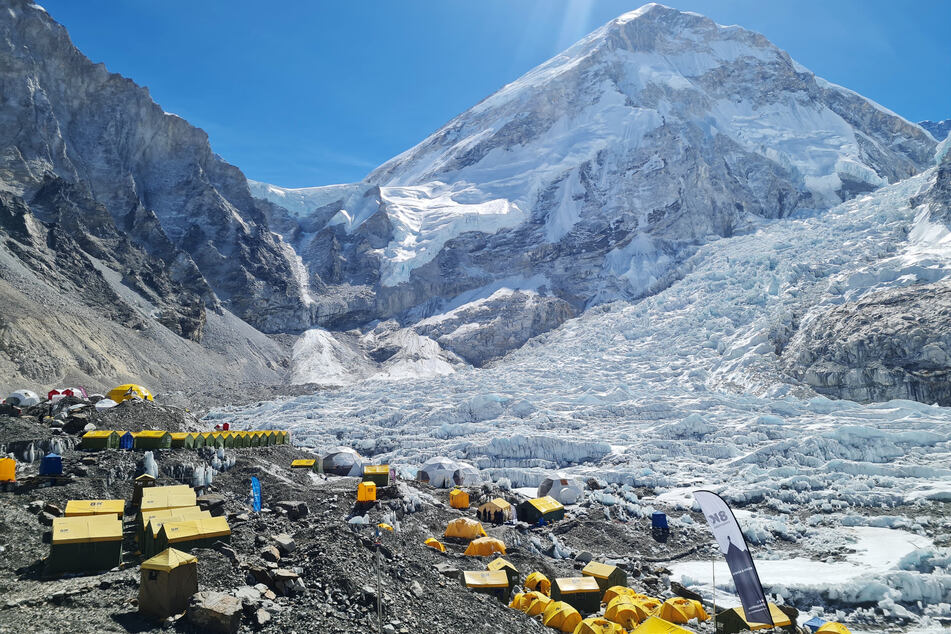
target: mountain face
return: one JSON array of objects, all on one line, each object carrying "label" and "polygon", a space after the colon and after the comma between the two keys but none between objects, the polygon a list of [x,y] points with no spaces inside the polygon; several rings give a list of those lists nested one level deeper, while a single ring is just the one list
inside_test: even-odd
[{"label": "mountain face", "polygon": [[293,270],[289,250],[268,228],[260,204],[251,197],[244,175],[212,152],[205,133],[157,106],[144,88],[89,61],[71,43],[65,30],[35,4],[14,0],[0,16],[0,83],[3,87],[3,106],[0,110],[0,188],[23,199],[44,220],[51,220],[59,213],[48,197],[50,187],[60,192],[74,191],[112,218],[109,229],[151,257],[149,265],[215,310],[225,307],[261,330],[280,331],[306,326],[309,318],[302,290]]},{"label": "mountain face", "polygon": [[[364,323],[369,317],[413,323],[459,305],[461,298],[485,299],[501,288],[530,292],[564,303],[558,313],[570,316],[600,302],[641,297],[660,289],[682,274],[678,266],[699,243],[752,230],[764,219],[782,218],[802,210],[822,210],[857,195],[915,174],[931,163],[936,143],[925,131],[856,94],[818,78],[758,34],[657,5],[648,5],[613,21],[461,115],[415,147],[383,164],[360,184],[293,190],[252,182],[253,193],[282,207],[270,223],[296,248],[311,276],[311,285],[320,289],[317,325],[341,329]],[[539,319],[549,327],[558,320]]]},{"label": "mountain face", "polygon": [[[10,0],[0,19],[0,297],[9,307],[0,318],[0,370],[11,380],[89,382],[152,376],[161,386],[183,381],[291,381],[337,385],[371,377],[395,379],[448,374],[466,364],[483,366],[600,303],[649,296],[687,274],[694,251],[720,238],[749,234],[769,220],[818,212],[931,166],[936,146],[931,134],[846,89],[817,78],[760,35],[654,4],[622,16],[457,117],[417,146],[384,164],[358,183],[292,190],[250,181],[211,151],[206,134],[154,104],[147,90],[92,63],[73,47],[64,28],[27,0]],[[803,338],[794,363],[817,369],[833,351]],[[291,347],[262,335],[305,332]],[[830,381],[808,371],[799,379],[819,389]],[[940,177],[931,195],[942,197]]]},{"label": "mountain face", "polygon": [[928,120],[919,122],[920,126],[928,131],[936,140],[940,141],[947,138],[950,133],[951,135],[951,119],[946,119],[939,122],[930,121]]}]

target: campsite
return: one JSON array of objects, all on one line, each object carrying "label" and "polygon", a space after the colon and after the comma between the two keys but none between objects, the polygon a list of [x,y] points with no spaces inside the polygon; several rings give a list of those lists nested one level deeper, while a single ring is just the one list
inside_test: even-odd
[{"label": "campsite", "polygon": [[[669,581],[668,563],[712,549],[699,512],[693,526],[679,524],[659,540],[648,517],[634,523],[606,520],[606,508],[583,490],[598,491],[605,483],[582,483],[557,474],[534,493],[567,494],[565,506],[549,494],[533,498],[491,482],[478,482],[478,470],[450,459],[432,460],[412,478],[396,478],[389,466],[376,464],[347,447],[329,448],[320,454],[297,446],[279,430],[220,430],[180,409],[137,396],[104,411],[79,396],[40,401],[0,422],[0,449],[15,456],[14,479],[0,492],[0,632],[18,632],[24,623],[42,621],[45,631],[68,632],[77,618],[99,631],[146,631],[173,628],[177,631],[350,631],[355,625],[364,631],[409,632],[493,632],[606,631],[622,626],[599,617],[621,613],[631,626],[631,606],[619,612],[610,600],[622,587],[638,597],[657,597],[658,615],[664,601],[689,601],[693,594]],[[261,489],[261,510],[255,512],[249,484],[256,477]],[[129,429],[131,443],[121,445],[125,430],[99,430],[89,420]],[[220,607],[199,614],[194,595]],[[377,620],[377,549],[383,618]],[[710,623],[693,620],[688,631],[713,631]],[[543,608],[556,603],[565,607],[546,620]]]}]

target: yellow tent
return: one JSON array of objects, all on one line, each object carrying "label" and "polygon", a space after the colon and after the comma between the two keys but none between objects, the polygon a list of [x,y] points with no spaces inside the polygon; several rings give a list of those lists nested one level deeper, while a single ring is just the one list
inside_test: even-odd
[{"label": "yellow tent", "polygon": [[162,550],[171,546],[181,549],[189,549],[199,547],[210,547],[216,541],[230,541],[231,530],[224,516],[189,520],[165,522],[162,527],[156,540],[157,550]]},{"label": "yellow tent", "polygon": [[137,384],[123,384],[114,388],[107,393],[108,398],[118,403],[127,400],[137,398],[150,401],[154,400],[150,391],[142,386]]},{"label": "yellow tent", "polygon": [[439,551],[440,552],[445,553],[446,549],[444,545],[433,537],[428,537],[424,543],[429,547]]},{"label": "yellow tent", "polygon": [[143,532],[144,538],[139,544],[140,550],[145,557],[150,557],[162,550],[156,546],[161,530],[166,523],[180,522],[188,520],[209,519],[213,518],[209,510],[201,510],[199,506],[170,509],[148,514],[149,518],[145,523]]},{"label": "yellow tent", "polygon": [[313,469],[316,462],[316,459],[298,459],[291,462],[291,468],[302,468]]},{"label": "yellow tent", "polygon": [[580,613],[574,608],[568,604],[560,601],[552,601],[546,608],[543,613],[542,621],[545,626],[567,633],[572,633],[582,620]]},{"label": "yellow tent", "polygon": [[641,594],[630,588],[625,586],[612,586],[606,590],[602,598],[602,603],[607,604],[613,599],[618,596],[628,596],[632,598],[643,599],[648,599],[647,595]]},{"label": "yellow tent", "polygon": [[468,493],[459,489],[454,489],[449,493],[450,505],[452,508],[463,509],[469,508],[470,502]]},{"label": "yellow tent", "polygon": [[530,590],[537,590],[546,596],[550,596],[551,584],[549,579],[543,574],[539,572],[531,572],[525,580],[525,587]]},{"label": "yellow tent", "polygon": [[497,539],[489,537],[481,537],[471,541],[468,546],[464,554],[468,556],[490,556],[496,553],[505,554],[506,552],[504,543]]},{"label": "yellow tent", "polygon": [[176,486],[152,487],[143,489],[142,498],[140,509],[142,513],[159,510],[173,508],[191,507],[196,505],[196,497],[195,492],[189,485],[174,485]]},{"label": "yellow tent", "polygon": [[630,632],[630,634],[693,634],[691,631],[680,627],[674,624],[656,617],[649,617],[646,621]]},{"label": "yellow tent", "polygon": [[649,597],[644,599],[632,598],[632,603],[634,607],[634,611],[638,617],[638,621],[643,621],[654,615],[663,603],[658,599]]},{"label": "yellow tent", "polygon": [[197,558],[179,550],[170,548],[140,564],[141,574],[139,594],[139,611],[149,616],[162,619],[184,612],[190,598],[198,589]]},{"label": "yellow tent", "polygon": [[357,503],[364,503],[375,502],[377,489],[376,484],[372,482],[362,482],[358,484],[357,499]]},{"label": "yellow tent", "polygon": [[3,457],[5,458],[0,458],[0,482],[16,482],[15,472],[16,474],[16,461],[11,458]]},{"label": "yellow tent", "polygon": [[502,498],[495,498],[485,503],[478,507],[477,515],[484,521],[494,521],[497,512],[500,513],[503,521],[508,521],[512,519],[512,508],[511,504]]},{"label": "yellow tent", "polygon": [[522,600],[528,604],[523,611],[529,616],[536,616],[542,614],[552,601],[549,597],[537,591],[527,593],[526,598]]},{"label": "yellow tent", "polygon": [[512,599],[508,607],[515,609],[521,610],[521,604],[524,596],[527,593],[519,592]]},{"label": "yellow tent", "polygon": [[685,623],[695,618],[702,622],[710,618],[699,601],[679,597],[675,597],[666,600],[659,608],[657,615],[661,618],[674,623]]},{"label": "yellow tent", "polygon": [[115,500],[69,500],[66,505],[64,515],[67,517],[72,517],[102,515],[116,515],[117,519],[121,520],[123,516],[125,501],[120,499]]},{"label": "yellow tent", "polygon": [[389,531],[394,531],[394,527],[387,523],[378,523],[379,524],[377,526],[381,529]]},{"label": "yellow tent", "polygon": [[612,598],[605,608],[604,617],[613,622],[621,625],[629,629],[633,628],[648,616],[646,612],[636,604],[636,598],[623,594]]},{"label": "yellow tent", "polygon": [[836,622],[827,622],[820,627],[816,632],[816,634],[851,634],[849,629],[840,623]]},{"label": "yellow tent", "polygon": [[573,634],[627,634],[625,629],[618,624],[601,617],[590,617],[581,621],[576,627]]},{"label": "yellow tent", "polygon": [[122,532],[122,522],[111,515],[104,515],[54,518],[50,553],[47,563],[51,571],[60,572],[81,572],[108,569],[117,566],[121,562]]},{"label": "yellow tent", "polygon": [[465,518],[458,518],[449,522],[443,537],[450,538],[455,538],[471,540],[481,537],[485,537],[486,533],[481,523],[471,519]]}]

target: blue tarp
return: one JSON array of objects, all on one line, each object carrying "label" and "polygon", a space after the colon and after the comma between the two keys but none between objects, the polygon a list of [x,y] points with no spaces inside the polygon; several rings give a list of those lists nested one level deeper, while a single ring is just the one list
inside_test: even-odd
[{"label": "blue tarp", "polygon": [[814,632],[818,630],[821,626],[828,622],[817,617],[813,617],[808,621],[803,624],[810,632]]},{"label": "blue tarp", "polygon": [[134,440],[133,436],[131,432],[127,432],[120,437],[120,443],[119,445],[120,449],[133,449],[134,444]]},{"label": "blue tarp", "polygon": [[49,453],[41,461],[39,473],[41,475],[62,475],[63,471],[62,466],[62,459],[60,455],[53,453]]},{"label": "blue tarp", "polygon": [[653,512],[651,520],[652,522],[652,530],[669,530],[666,514],[661,512]]}]

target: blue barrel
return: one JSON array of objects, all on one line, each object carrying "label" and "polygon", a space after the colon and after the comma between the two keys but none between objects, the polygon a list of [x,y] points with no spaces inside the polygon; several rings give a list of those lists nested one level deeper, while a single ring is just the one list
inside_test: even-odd
[{"label": "blue barrel", "polygon": [[652,530],[661,530],[665,531],[669,530],[666,514],[662,512],[653,512],[651,518],[652,526]]},{"label": "blue barrel", "polygon": [[41,475],[51,476],[62,475],[63,471],[62,466],[62,459],[60,455],[54,453],[50,453],[43,457],[41,461],[39,473]]}]

